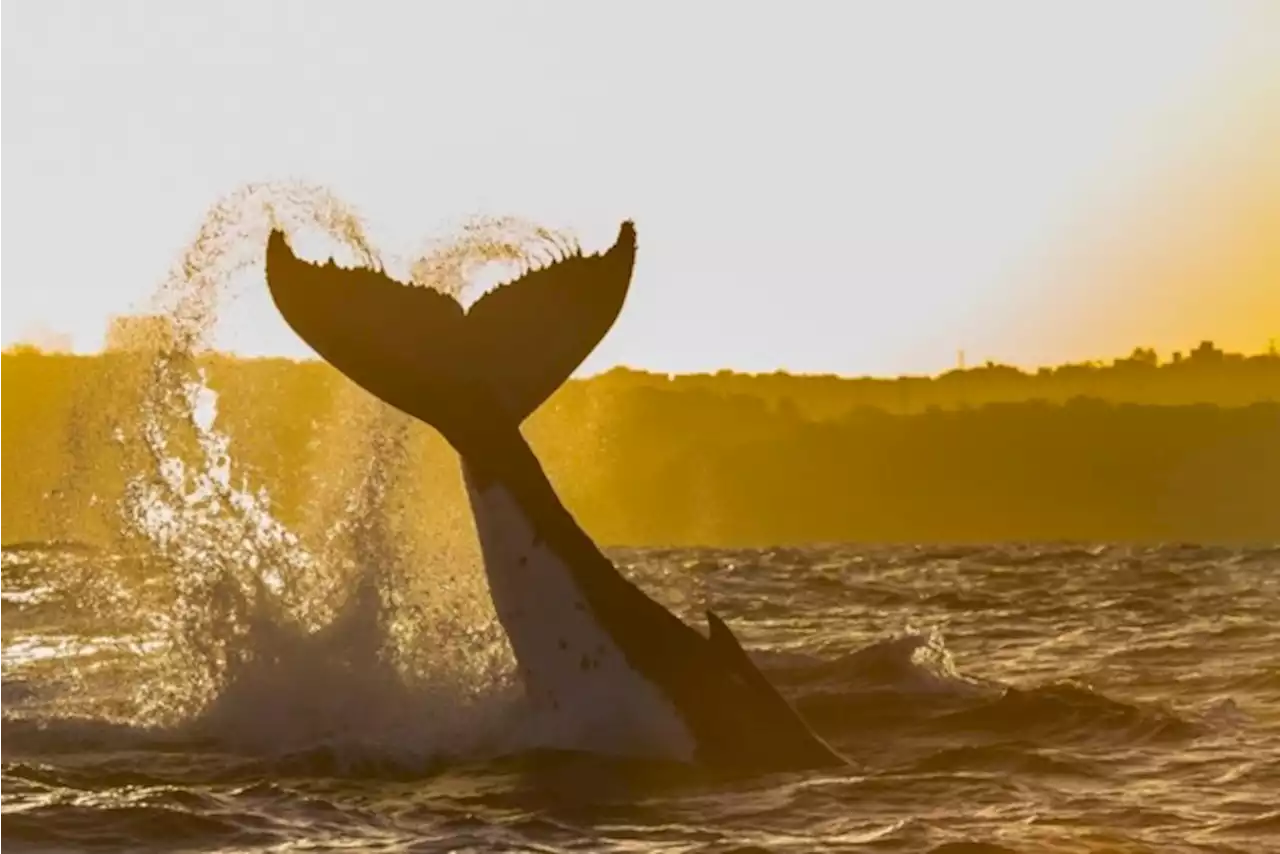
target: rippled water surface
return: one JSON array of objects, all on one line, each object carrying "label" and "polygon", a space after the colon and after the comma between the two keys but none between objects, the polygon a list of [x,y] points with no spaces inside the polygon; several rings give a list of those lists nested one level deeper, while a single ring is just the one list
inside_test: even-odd
[{"label": "rippled water surface", "polygon": [[[629,574],[691,622],[713,606],[818,730],[854,762],[850,769],[731,780],[660,764],[607,762],[541,750],[499,662],[485,679],[426,679],[390,654],[355,590],[349,612],[314,633],[266,618],[242,627],[239,653],[200,702],[174,714],[167,681],[196,680],[190,655],[175,661],[172,638],[154,616],[170,595],[146,568],[95,550],[45,544],[6,550],[3,567],[3,840],[7,850],[265,850],[1004,851],[1280,851],[1280,575],[1280,551],[1175,547],[814,548],[776,551],[646,550],[613,553]],[[454,636],[451,655],[465,654],[468,639]]]}]

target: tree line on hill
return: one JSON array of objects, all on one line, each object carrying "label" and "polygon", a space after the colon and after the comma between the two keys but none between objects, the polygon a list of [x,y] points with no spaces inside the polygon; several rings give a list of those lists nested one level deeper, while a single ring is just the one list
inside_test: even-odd
[{"label": "tree line on hill", "polygon": [[[1031,372],[991,364],[932,377],[885,379],[723,373],[670,376],[620,368],[566,384],[526,425],[527,434],[563,497],[590,533],[606,544],[751,545],[836,541],[1145,540],[1280,541],[1280,355],[1231,355],[1205,343],[1186,356],[1162,363],[1147,349],[1108,364],[1071,365]],[[132,426],[146,379],[145,356],[124,350],[82,357],[12,347],[3,357],[3,542],[57,538],[96,540],[110,537],[109,523],[85,508],[111,506],[123,489],[129,470],[115,455],[112,437]],[[236,476],[267,488],[285,521],[303,511],[315,477],[350,384],[324,363],[212,355],[203,357],[211,387],[219,393],[217,427],[229,437]],[[454,457],[432,431],[414,464],[440,476],[439,502],[461,503]]]}]

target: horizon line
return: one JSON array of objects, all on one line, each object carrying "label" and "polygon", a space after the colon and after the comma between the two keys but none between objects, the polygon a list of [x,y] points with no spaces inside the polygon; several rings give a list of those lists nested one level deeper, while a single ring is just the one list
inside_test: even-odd
[{"label": "horizon line", "polygon": [[[1167,367],[1182,363],[1204,363],[1204,358],[1194,359],[1195,352],[1210,353],[1224,361],[1263,359],[1280,359],[1279,337],[1271,337],[1266,347],[1256,352],[1230,351],[1217,348],[1210,339],[1203,339],[1195,346],[1169,352],[1169,358],[1162,358],[1156,348],[1137,346],[1126,355],[1047,364],[1029,365],[987,358],[966,363],[963,350],[958,350],[957,365],[932,373],[857,374],[829,371],[793,370],[780,366],[770,370],[743,370],[730,366],[699,370],[669,371],[644,366],[618,363],[596,369],[589,373],[571,375],[570,381],[595,379],[618,371],[673,379],[683,377],[713,377],[725,374],[742,377],[788,376],[798,378],[827,378],[890,381],[908,379],[938,379],[951,374],[997,369],[1011,369],[1028,376],[1071,367],[1102,369],[1113,368],[1122,363],[1148,364],[1153,368]],[[43,346],[38,342],[20,340],[4,345],[0,350],[3,355],[37,354],[51,356],[71,356],[89,358],[115,353],[146,351],[148,346],[106,346],[93,350]],[[218,357],[249,362],[274,360],[300,364],[326,362],[317,355],[250,354],[210,347],[199,351],[197,355]],[[1138,354],[1146,354],[1146,359],[1137,359]],[[157,315],[133,316],[151,318]]]}]

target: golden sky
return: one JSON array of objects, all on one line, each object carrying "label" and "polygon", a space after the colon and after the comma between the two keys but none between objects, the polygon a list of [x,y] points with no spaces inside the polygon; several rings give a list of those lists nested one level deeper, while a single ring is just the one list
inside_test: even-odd
[{"label": "golden sky", "polygon": [[[366,215],[382,248],[402,252],[469,214],[516,215],[577,232],[589,249],[611,240],[622,217],[636,219],[641,249],[632,291],[617,327],[584,368],[592,372],[619,363],[673,372],[721,368],[888,374],[946,370],[963,348],[971,362],[989,358],[1026,365],[1119,355],[1141,344],[1167,352],[1210,338],[1229,348],[1258,352],[1280,331],[1280,5],[1267,0],[1182,2],[629,3],[82,2],[7,4],[3,18],[4,343],[45,328],[69,334],[78,350],[99,347],[108,316],[137,309],[191,238],[210,204],[247,182],[295,178],[326,185]],[[221,341],[244,352],[306,353],[274,314],[257,280],[226,319]]]}]

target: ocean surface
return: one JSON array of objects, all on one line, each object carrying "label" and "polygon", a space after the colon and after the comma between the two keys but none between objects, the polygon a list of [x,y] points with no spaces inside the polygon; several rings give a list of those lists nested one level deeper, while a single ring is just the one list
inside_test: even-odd
[{"label": "ocean surface", "polygon": [[[182,569],[71,544],[40,543],[7,548],[3,555],[3,844],[6,851],[518,851],[1215,852],[1280,852],[1280,549],[1090,546],[834,547],[770,550],[614,550],[616,562],[651,593],[699,627],[705,606],[722,614],[769,676],[851,763],[847,769],[729,778],[663,763],[593,759],[546,750],[522,713],[502,640],[489,617],[406,607],[384,576],[366,575],[329,597],[345,604],[308,629],[284,584],[248,593],[175,581]],[[472,601],[440,587],[423,593]]]}]

